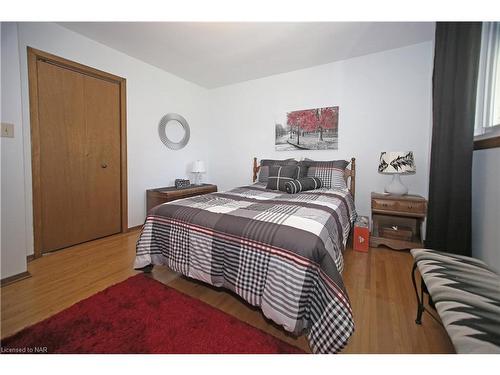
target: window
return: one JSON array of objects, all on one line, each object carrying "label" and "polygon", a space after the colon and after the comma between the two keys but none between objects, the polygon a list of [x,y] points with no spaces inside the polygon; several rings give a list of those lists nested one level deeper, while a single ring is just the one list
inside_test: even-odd
[{"label": "window", "polygon": [[484,22],[482,28],[481,54],[480,59],[478,77],[476,109],[475,128],[475,140],[479,140],[500,137],[500,22]]}]

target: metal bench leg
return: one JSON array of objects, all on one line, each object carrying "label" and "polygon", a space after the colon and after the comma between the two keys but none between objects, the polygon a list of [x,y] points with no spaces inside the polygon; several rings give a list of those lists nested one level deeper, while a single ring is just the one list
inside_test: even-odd
[{"label": "metal bench leg", "polygon": [[419,295],[416,283],[416,270],[417,266],[416,261],[413,266],[412,273],[412,280],[414,288],[417,301],[417,316],[415,322],[416,324],[421,325],[422,321],[422,315],[425,309],[424,306],[424,283],[422,278],[420,292],[420,297]]}]

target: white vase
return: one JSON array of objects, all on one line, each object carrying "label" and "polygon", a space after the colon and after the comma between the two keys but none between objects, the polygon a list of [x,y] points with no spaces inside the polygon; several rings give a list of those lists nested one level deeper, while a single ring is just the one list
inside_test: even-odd
[{"label": "white vase", "polygon": [[400,178],[400,174],[393,174],[393,176],[392,180],[385,188],[385,192],[390,194],[397,195],[405,195],[408,193],[408,189],[402,182]]}]

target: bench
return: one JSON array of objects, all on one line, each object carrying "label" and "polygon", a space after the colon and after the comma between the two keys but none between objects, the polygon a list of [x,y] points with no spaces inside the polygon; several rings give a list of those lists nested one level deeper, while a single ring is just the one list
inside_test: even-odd
[{"label": "bench", "polygon": [[[427,249],[412,249],[411,253],[414,259],[412,278],[418,305],[416,323],[421,325],[423,312],[427,312],[437,320],[432,313],[424,304],[424,295],[429,294],[429,303],[434,306],[452,342],[457,353],[500,353],[500,276],[483,262],[473,258]],[[421,276],[420,294],[417,287],[416,274],[417,268]]]}]

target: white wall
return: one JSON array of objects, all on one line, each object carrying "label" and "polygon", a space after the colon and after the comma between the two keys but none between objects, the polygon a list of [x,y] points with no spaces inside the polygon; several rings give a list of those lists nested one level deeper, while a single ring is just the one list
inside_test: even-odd
[{"label": "white wall", "polygon": [[[127,137],[128,159],[128,205],[129,227],[142,224],[145,217],[145,190],[152,187],[172,185],[175,178],[188,177],[189,164],[196,159],[208,160],[206,138],[206,104],[207,90],[143,62],[80,35],[53,23],[19,23],[19,50],[22,96],[24,171],[24,184],[26,188],[26,207],[24,217],[27,223],[25,230],[26,246],[17,251],[33,254],[33,238],[31,172],[31,157],[27,60],[26,48],[29,46],[123,77],[127,79]],[[191,140],[184,149],[177,151],[167,149],[160,141],[157,132],[157,124],[161,117],[168,112],[175,112],[184,116],[190,124],[191,132]],[[15,152],[19,152],[21,145],[17,144]],[[23,230],[16,228],[16,232]]]},{"label": "white wall", "polygon": [[[186,176],[189,164],[196,159],[205,159],[209,172],[204,179],[219,185],[222,190],[250,183],[252,157],[264,158],[309,157],[320,160],[356,157],[358,170],[356,203],[360,213],[368,215],[370,206],[369,191],[381,191],[391,177],[377,174],[379,151],[394,150],[413,150],[416,156],[417,175],[403,177],[412,192],[427,196],[431,109],[432,43],[425,43],[215,89],[207,90],[52,23],[18,23],[19,67],[15,62],[15,36],[11,38],[9,60],[2,52],[2,64],[9,61],[12,70],[21,69],[16,74],[7,74],[13,95],[6,99],[14,103],[8,105],[17,116],[10,121],[16,123],[16,135],[8,156],[3,150],[6,140],[2,140],[2,163],[9,163],[10,167],[2,170],[2,181],[8,180],[21,189],[2,190],[2,197],[13,198],[11,208],[2,212],[18,214],[18,223],[9,228],[9,242],[15,238],[18,243],[12,250],[25,269],[25,255],[33,253],[33,234],[31,190],[31,154],[26,46],[30,46],[127,78],[128,192],[129,226],[141,225],[145,216],[145,192],[146,188],[170,185],[175,178]],[[340,106],[339,151],[274,152],[274,121],[277,115],[290,110],[332,105]],[[191,127],[191,139],[187,147],[179,151],[172,151],[165,148],[157,136],[157,122],[166,112],[177,112],[186,117]],[[13,81],[20,74],[21,93],[14,94],[20,84]],[[4,277],[14,274],[14,266],[9,266]],[[2,258],[6,254],[2,236]],[[7,91],[2,82],[2,99]],[[21,103],[15,98],[21,95]]]},{"label": "white wall", "polygon": [[1,23],[1,122],[6,122],[14,124],[14,138],[0,138],[1,146],[1,267],[0,278],[5,278],[26,271],[26,233],[24,165],[22,119],[21,102],[21,93],[17,31],[17,25],[13,23]]},{"label": "white wall", "polygon": [[500,148],[487,149],[474,151],[473,159],[472,182],[472,255],[482,260],[491,267],[500,273],[500,180]]},{"label": "white wall", "polygon": [[[210,90],[211,124],[212,133],[209,141],[213,146],[211,154],[212,180],[223,189],[250,183],[252,157],[269,158],[307,157],[317,160],[347,159],[353,156],[357,158],[356,201],[359,214],[368,215],[370,211],[370,192],[382,190],[392,177],[378,174],[377,170],[380,151],[413,150],[416,158],[417,175],[401,177],[412,192],[428,196],[429,158],[431,127],[431,88],[433,43],[427,42],[410,46],[315,67]],[[279,114],[292,110],[330,106],[339,106],[339,149],[326,151],[274,151],[274,120]]]}]

